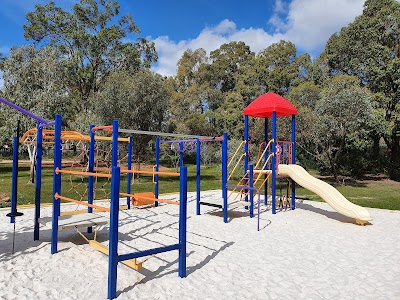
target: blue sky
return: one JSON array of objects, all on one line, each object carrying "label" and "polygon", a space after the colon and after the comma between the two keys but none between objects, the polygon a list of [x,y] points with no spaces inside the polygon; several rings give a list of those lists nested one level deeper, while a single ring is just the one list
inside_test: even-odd
[{"label": "blue sky", "polygon": [[[176,71],[176,64],[184,51],[189,48],[194,50],[201,47],[209,52],[218,48],[221,44],[233,41],[243,40],[256,53],[273,43],[283,39],[292,41],[296,46],[299,52],[307,52],[315,56],[322,51],[325,44],[330,35],[353,21],[356,16],[361,14],[364,0],[253,0],[249,1],[237,0],[185,0],[168,1],[152,0],[120,0],[121,14],[131,13],[135,21],[141,30],[141,36],[154,40],[160,61],[153,67],[154,71],[166,75],[174,75]],[[34,4],[44,4],[49,1],[39,0],[35,1],[1,0],[0,19],[0,52],[7,55],[11,46],[16,46],[30,43],[24,39],[22,26],[26,23],[25,16],[27,12],[34,10]],[[55,0],[57,5],[67,9],[73,5],[78,0]],[[135,40],[138,36],[132,35],[130,39]]]}]

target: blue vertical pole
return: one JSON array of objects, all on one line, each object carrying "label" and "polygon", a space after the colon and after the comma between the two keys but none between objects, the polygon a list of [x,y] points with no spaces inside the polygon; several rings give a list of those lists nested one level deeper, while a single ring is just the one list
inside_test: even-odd
[{"label": "blue vertical pole", "polygon": [[[159,171],[159,167],[160,149],[160,140],[158,136],[156,139],[156,143],[155,164],[156,165],[155,170],[157,172]],[[155,186],[154,190],[155,198],[158,199],[159,195],[159,176],[157,173],[155,176]],[[158,201],[155,201],[155,207],[159,206],[158,205]]]},{"label": "blue vertical pole", "polygon": [[228,186],[227,188],[228,180],[227,182],[228,174],[228,135],[225,131],[223,134],[222,149],[222,184],[223,206],[223,215],[224,223],[228,223]]},{"label": "blue vertical pole", "polygon": [[51,254],[57,253],[58,233],[58,218],[60,214],[60,200],[55,198],[54,196],[56,193],[61,194],[61,173],[56,174],[56,168],[61,169],[62,154],[61,133],[62,119],[61,115],[57,114],[55,118],[54,156],[54,166],[53,189],[53,201],[52,224],[51,249]]},{"label": "blue vertical pole", "polygon": [[273,138],[272,149],[273,154],[272,161],[272,184],[271,182],[272,188],[272,213],[275,214],[276,212],[276,167],[277,169],[276,162],[276,150],[277,136],[276,119],[277,121],[276,114],[275,110],[272,114],[272,140]]},{"label": "blue vertical pole", "polygon": [[180,202],[179,225],[179,246],[180,244],[178,263],[179,261],[178,271],[179,277],[183,278],[186,277],[186,249],[187,215],[187,166],[180,166]]},{"label": "blue vertical pole", "polygon": [[[248,116],[245,116],[244,123],[244,138],[245,142],[244,147],[244,155],[245,153],[244,162],[244,175],[246,175],[247,170],[248,172],[249,156],[248,158],[249,150],[249,120]],[[247,180],[244,180],[243,184],[246,185],[248,184]],[[248,201],[248,197],[246,195],[245,201]],[[247,190],[244,190],[245,193],[247,193]]]},{"label": "blue vertical pole", "polygon": [[[133,140],[131,135],[129,138],[128,148],[127,161],[128,159],[127,166],[128,170],[132,170],[132,154]],[[127,177],[127,194],[131,194],[132,175],[133,174],[128,172]],[[130,198],[131,197],[127,196],[127,204],[129,210],[131,206]]]},{"label": "blue vertical pole", "polygon": [[[17,205],[18,175],[18,154],[19,142],[19,138],[18,136],[14,136],[13,141],[13,152],[12,173],[12,177],[11,198],[11,214],[15,213],[17,210]],[[15,217],[11,215],[10,219],[10,223],[14,223],[15,221]]]},{"label": "blue vertical pole", "polygon": [[201,142],[198,138],[196,141],[196,215],[200,215],[200,200],[201,194],[200,196],[201,182],[201,167]]},{"label": "blue vertical pole", "polygon": [[[296,162],[296,124],[295,115],[292,115],[292,156],[292,164],[295,164]],[[292,210],[296,209],[295,208],[295,188],[296,190],[295,182],[293,179],[291,183],[292,185],[292,198],[291,196],[292,202]]]},{"label": "blue vertical pole", "polygon": [[184,165],[183,156],[184,153],[183,144],[182,142],[179,142],[179,146],[180,160],[180,166],[183,166]]},{"label": "blue vertical pole", "polygon": [[[90,130],[89,134],[90,138],[89,152],[88,163],[88,172],[94,172],[95,154],[95,134],[92,130],[94,126],[92,123],[90,126]],[[88,176],[88,202],[89,204],[93,204],[94,198],[94,177],[92,176]],[[92,213],[93,209],[90,207],[88,207],[88,213]]]},{"label": "blue vertical pole", "polygon": [[254,168],[253,164],[250,164],[249,169],[249,185],[251,189],[250,190],[250,218],[253,218],[254,214],[254,189],[253,191],[254,183]]},{"label": "blue vertical pole", "polygon": [[[95,125],[91,124],[90,126],[90,130],[89,134],[90,138],[89,150],[88,165],[88,172],[94,172],[95,156],[95,133],[91,130],[93,129]],[[89,204],[93,204],[94,200],[94,177],[92,176],[88,176],[88,202]],[[88,207],[88,213],[92,213],[93,212],[93,208],[92,207]],[[92,227],[88,227],[88,233],[92,233]]]},{"label": "blue vertical pole", "polygon": [[117,166],[118,154],[118,121],[114,120],[112,124],[112,166],[111,189],[110,219],[109,247],[109,259],[108,282],[108,299],[112,299],[116,298],[117,284],[117,276],[118,254],[118,229],[119,207],[120,179],[120,167]]},{"label": "blue vertical pole", "polygon": [[116,293],[117,289],[117,277],[118,255],[118,229],[119,199],[120,177],[120,168],[121,167],[117,166],[112,167],[111,192],[110,223],[109,246],[109,259],[108,282],[108,299],[113,299],[117,297]]},{"label": "blue vertical pole", "polygon": [[[268,118],[264,118],[264,135],[265,149],[267,146],[269,141],[268,138]],[[268,197],[268,181],[267,181],[264,186],[264,204],[267,205]],[[268,151],[265,151],[264,158],[264,164],[267,160],[269,155]],[[265,175],[266,178],[269,175]],[[266,168],[267,169],[268,169],[267,165]]]},{"label": "blue vertical pole", "polygon": [[42,157],[43,153],[42,142],[42,128],[41,123],[38,123],[37,127],[36,144],[37,149],[36,150],[36,175],[35,198],[35,206],[34,229],[34,240],[39,240],[39,223],[38,221],[40,217],[40,208],[41,196],[42,174]]}]

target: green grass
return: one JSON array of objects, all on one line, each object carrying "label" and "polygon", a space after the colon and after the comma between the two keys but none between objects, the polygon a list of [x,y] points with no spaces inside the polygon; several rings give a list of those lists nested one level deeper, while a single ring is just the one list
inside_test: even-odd
[{"label": "green grass", "polygon": [[[337,189],[349,200],[356,204],[366,207],[380,208],[394,210],[400,210],[400,183],[392,182],[385,180],[379,180],[375,181],[352,181],[345,186],[338,186]],[[19,166],[18,189],[18,205],[34,203],[35,193],[35,184],[28,184],[29,176],[29,166],[24,165]],[[206,190],[221,189],[220,173],[219,166],[213,165],[211,166],[202,166],[201,171],[201,189]],[[63,175],[62,195],[80,200],[80,196],[86,192],[86,181],[82,183],[80,178],[76,177],[73,180],[74,189],[71,189],[70,178],[69,175]],[[42,203],[51,202],[53,171],[51,167],[43,168],[42,183]],[[0,164],[0,193],[11,194],[11,164]],[[179,192],[179,177],[168,177],[160,176],[160,193]],[[140,180],[135,179],[135,183],[132,186],[132,192],[154,191],[154,185],[152,182],[152,176],[141,175]],[[110,185],[105,178],[96,183],[97,194],[95,198],[106,198]],[[188,165],[188,191],[195,191],[196,185],[196,165]],[[308,190],[298,187],[295,195],[317,201],[323,200]],[[121,191],[126,190],[126,177],[122,177],[121,184]],[[4,204],[0,203],[0,207],[9,205],[8,203]],[[84,200],[88,196],[84,196]]]}]

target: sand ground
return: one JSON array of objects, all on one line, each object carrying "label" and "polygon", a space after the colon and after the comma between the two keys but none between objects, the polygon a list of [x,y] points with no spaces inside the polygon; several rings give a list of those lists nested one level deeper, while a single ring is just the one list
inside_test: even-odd
[{"label": "sand ground", "polygon": [[[296,210],[281,212],[274,215],[263,207],[260,215],[261,230],[257,232],[257,217],[250,219],[245,209],[236,209],[230,212],[230,222],[224,225],[219,209],[202,206],[202,216],[195,216],[195,194],[189,192],[187,240],[187,279],[177,277],[178,255],[176,251],[157,255],[146,262],[143,270],[135,271],[123,265],[118,266],[118,299],[400,299],[400,212],[375,209],[369,209],[373,219],[370,225],[360,226],[353,224],[351,220],[333,211],[327,204],[307,201],[298,202]],[[23,209],[24,216],[16,220],[15,255],[11,254],[13,226],[6,216],[7,210],[0,210],[0,299],[107,299],[107,276],[108,260],[106,256],[89,247],[83,239],[72,230],[60,232],[59,253],[50,255],[50,229],[41,227],[41,241],[33,241],[33,209]],[[172,205],[161,205],[157,208],[135,209],[120,212],[119,233],[119,251],[124,253],[177,243],[179,207]],[[107,245],[108,232],[106,227],[99,232],[97,239]],[[217,200],[220,196],[220,192],[203,192],[203,198]],[[51,216],[51,207],[42,207],[41,216]],[[76,205],[65,205],[62,210],[76,210]],[[175,196],[166,196],[169,200]]]}]

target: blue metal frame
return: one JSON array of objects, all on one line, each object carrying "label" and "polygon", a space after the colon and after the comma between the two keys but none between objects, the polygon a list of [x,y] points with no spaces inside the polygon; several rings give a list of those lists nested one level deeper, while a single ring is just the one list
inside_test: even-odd
[{"label": "blue metal frame", "polygon": [[[244,160],[244,176],[245,176],[248,170],[249,160],[249,155],[248,157],[249,151],[249,117],[247,116],[245,116],[244,121],[244,138],[245,142],[244,147],[244,155],[245,153]],[[249,184],[248,183],[246,179],[243,181],[243,185],[247,186]],[[245,199],[246,203],[248,201],[248,197],[246,195]],[[244,193],[247,194],[247,190],[245,188]],[[246,209],[249,207],[245,207]]]},{"label": "blue metal frame", "polygon": [[253,164],[250,164],[249,169],[249,178],[250,196],[250,218],[253,218],[254,214],[254,168]]},{"label": "blue metal frame", "polygon": [[224,223],[228,222],[228,190],[227,184],[228,186],[228,179],[227,181],[228,175],[228,135],[225,131],[223,135],[222,150],[222,185],[223,207],[223,215]]},{"label": "blue metal frame", "polygon": [[184,164],[184,160],[183,162],[184,156],[184,147],[183,142],[179,142],[179,150],[180,156],[179,154],[180,160],[180,166],[183,166]]},{"label": "blue metal frame", "polygon": [[51,254],[54,254],[58,252],[57,247],[58,249],[58,218],[60,214],[60,201],[54,197],[55,193],[61,194],[61,173],[56,174],[56,168],[61,169],[62,151],[61,135],[62,119],[61,115],[57,114],[55,118],[55,127],[54,150],[54,167],[53,188],[53,201],[52,224],[51,249]]},{"label": "blue metal frame", "polygon": [[[156,164],[155,171],[157,172],[159,171],[159,167],[160,151],[160,140],[158,136],[156,139],[155,147],[156,145],[155,158],[155,166]],[[158,200],[159,194],[159,176],[157,173],[155,176],[155,185],[154,190],[155,198],[157,198]],[[157,207],[159,203],[157,202],[159,201],[155,201],[155,207]]]},{"label": "blue metal frame", "polygon": [[[89,133],[90,139],[89,149],[88,166],[88,171],[90,172],[94,172],[95,156],[95,135],[93,131],[91,130],[96,126],[93,124],[91,124]],[[89,204],[93,204],[94,200],[94,176],[88,176],[88,202]],[[92,207],[88,207],[88,213],[92,213],[93,212],[93,208]],[[92,227],[88,227],[87,231],[90,233],[92,232]]]},{"label": "blue metal frame", "polygon": [[276,124],[277,118],[275,110],[272,114],[272,137],[273,141],[272,146],[272,150],[273,154],[272,159],[272,213],[276,215],[276,168],[277,170],[276,161],[276,154],[277,134],[277,128]]},{"label": "blue metal frame", "polygon": [[[265,146],[264,150],[267,146],[269,141],[268,138],[268,118],[264,118],[264,138]],[[268,199],[268,179],[267,181],[264,185],[264,204],[267,205]],[[268,151],[265,151],[264,158],[264,164],[267,160],[269,155]],[[265,175],[266,178],[269,175]],[[267,167],[268,166],[264,167],[267,168]]]},{"label": "blue metal frame", "polygon": [[117,273],[118,257],[118,229],[119,207],[120,179],[120,168],[117,164],[118,158],[118,121],[114,120],[112,123],[112,167],[111,190],[110,218],[109,249],[109,261],[108,284],[108,299],[112,299],[116,298]]},{"label": "blue metal frame", "polygon": [[201,142],[198,138],[196,141],[196,215],[200,215],[201,213],[201,204],[200,206],[201,190]]},{"label": "blue metal frame", "polygon": [[180,202],[179,225],[179,244],[178,273],[179,277],[183,278],[186,277],[186,245],[187,223],[187,167],[183,165],[180,169]]},{"label": "blue metal frame", "polygon": [[[12,177],[11,198],[11,208],[10,213],[12,214],[17,211],[17,200],[18,180],[18,156],[19,140],[18,136],[14,136],[13,139],[13,151],[12,172]],[[15,223],[15,217],[11,215],[10,219],[10,223]]]},{"label": "blue metal frame", "polygon": [[40,208],[41,197],[42,175],[42,160],[43,152],[42,137],[43,139],[42,132],[42,127],[39,122],[37,126],[36,143],[36,175],[35,198],[35,206],[34,229],[34,241],[39,240],[39,228]]},{"label": "blue metal frame", "polygon": [[[292,115],[292,134],[291,138],[292,144],[292,164],[295,164],[296,162],[296,120],[295,115]],[[294,180],[291,180],[292,194],[292,198],[291,196],[292,202],[292,210],[294,210],[296,206],[295,199],[296,184]]]},{"label": "blue metal frame", "polygon": [[[128,148],[127,159],[128,160],[127,165],[128,170],[132,170],[132,154],[133,140],[131,135],[129,138]],[[132,173],[128,173],[127,176],[127,193],[130,194],[131,194],[132,175]],[[131,207],[131,203],[130,198],[131,197],[127,196],[127,205],[129,210]]]}]

